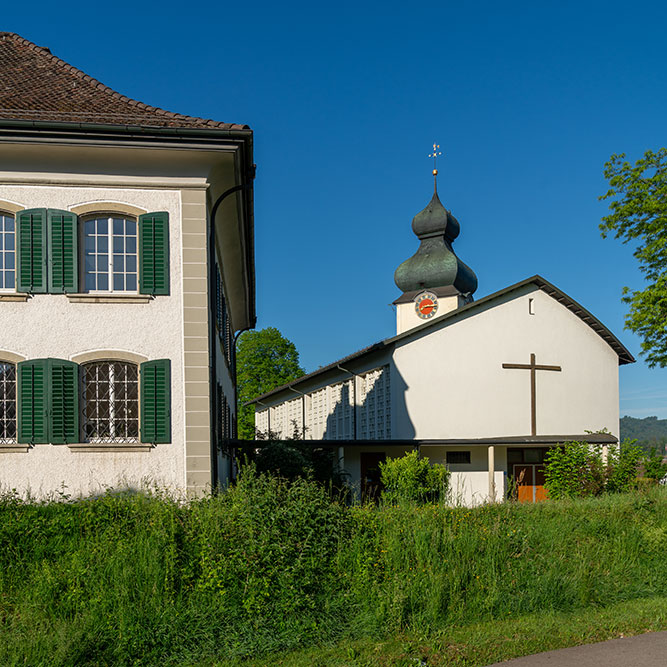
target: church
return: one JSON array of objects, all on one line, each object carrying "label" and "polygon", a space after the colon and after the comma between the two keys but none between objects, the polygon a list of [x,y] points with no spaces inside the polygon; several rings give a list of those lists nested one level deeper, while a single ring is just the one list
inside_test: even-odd
[{"label": "church", "polygon": [[581,305],[538,274],[476,300],[473,296],[477,288],[477,275],[454,253],[453,244],[460,232],[459,221],[439,202],[437,183],[430,203],[412,220],[412,228],[420,243],[416,252],[395,270],[394,280],[401,293],[395,301],[397,334],[254,399],[256,430],[286,438],[299,431],[307,440],[335,441],[341,467],[348,473],[351,484],[364,494],[379,486],[378,462],[416,449],[433,462],[446,464],[452,472],[451,485],[452,501],[470,505],[501,500],[513,489],[521,501],[534,502],[544,498],[544,457],[549,448],[568,441],[586,441],[606,449],[619,443],[619,365],[635,362],[632,356],[611,331]]}]

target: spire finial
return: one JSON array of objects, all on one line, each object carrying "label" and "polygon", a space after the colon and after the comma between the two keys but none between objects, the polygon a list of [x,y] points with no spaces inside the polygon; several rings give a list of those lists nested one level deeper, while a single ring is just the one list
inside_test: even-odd
[{"label": "spire finial", "polygon": [[437,167],[437,157],[443,154],[438,150],[441,146],[434,142],[433,145],[433,153],[428,155],[429,158],[433,158],[434,164],[433,172],[434,180],[434,192],[437,192],[437,176],[438,172]]}]

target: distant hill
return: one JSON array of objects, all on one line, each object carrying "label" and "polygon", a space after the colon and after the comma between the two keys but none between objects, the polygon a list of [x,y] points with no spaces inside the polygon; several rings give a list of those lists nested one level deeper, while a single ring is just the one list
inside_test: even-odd
[{"label": "distant hill", "polygon": [[667,443],[667,419],[661,420],[654,416],[648,417],[642,419],[625,416],[620,419],[620,430],[621,440],[630,439],[636,439],[639,446],[648,451],[653,448],[658,448],[660,452],[665,452],[665,446]]}]

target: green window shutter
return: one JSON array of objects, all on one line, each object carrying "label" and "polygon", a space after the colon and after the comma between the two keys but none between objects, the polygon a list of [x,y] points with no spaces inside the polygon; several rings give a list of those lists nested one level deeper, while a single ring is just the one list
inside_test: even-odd
[{"label": "green window shutter", "polygon": [[47,212],[48,244],[48,288],[50,293],[78,292],[78,219],[76,214],[66,211],[50,209]]},{"label": "green window shutter", "polygon": [[74,362],[57,359],[49,359],[50,401],[50,443],[60,444],[79,442],[79,388],[78,365]]},{"label": "green window shutter", "polygon": [[141,442],[156,444],[171,442],[171,421],[170,398],[171,389],[170,376],[170,360],[163,359],[142,363],[140,369],[141,436]]},{"label": "green window shutter", "polygon": [[41,359],[17,363],[17,401],[18,443],[48,443],[48,424],[47,420],[48,404],[48,359]]},{"label": "green window shutter", "polygon": [[17,270],[17,291],[31,293],[47,293],[47,258],[46,209],[31,209],[19,212],[16,217],[17,223],[17,258],[16,262]]},{"label": "green window shutter", "polygon": [[168,226],[169,217],[167,212],[155,212],[139,216],[139,290],[141,294],[162,295],[169,295],[169,249]]}]

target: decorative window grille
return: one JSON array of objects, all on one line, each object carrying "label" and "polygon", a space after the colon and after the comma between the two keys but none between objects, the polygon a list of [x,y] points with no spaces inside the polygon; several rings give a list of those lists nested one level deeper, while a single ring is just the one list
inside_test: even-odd
[{"label": "decorative window grille", "polygon": [[262,433],[267,433],[269,424],[268,423],[268,409],[257,410],[256,407],[255,418],[255,425],[257,430]]},{"label": "decorative window grille", "polygon": [[326,428],[326,421],[328,412],[327,399],[327,387],[315,391],[310,394],[308,423],[312,439],[323,439]]},{"label": "decorative window grille", "polygon": [[0,291],[14,291],[15,287],[15,221],[13,216],[0,214]]},{"label": "decorative window grille", "polygon": [[100,217],[83,222],[84,258],[84,280],[85,290],[91,292],[137,292],[137,225],[135,221],[126,218]]},{"label": "decorative window grille", "polygon": [[86,442],[112,443],[119,442],[137,442],[139,434],[138,367],[131,363],[112,361],[90,362],[82,366],[83,382],[83,422],[84,438]]},{"label": "decorative window grille", "polygon": [[330,408],[330,414],[327,421],[327,432],[324,437],[327,439],[351,439],[353,436],[353,421],[354,401],[353,380],[347,380],[347,381],[333,385],[329,387],[330,398],[329,402]]},{"label": "decorative window grille", "polygon": [[385,366],[364,374],[359,381],[359,400],[360,404],[359,435],[360,439],[391,439],[391,400],[389,367]]},{"label": "decorative window grille", "polygon": [[0,362],[0,443],[5,444],[16,442],[17,429],[16,410],[16,369],[15,365],[10,363]]},{"label": "decorative window grille", "polygon": [[303,433],[303,413],[302,398],[297,398],[287,402],[287,422],[284,427],[282,436],[292,438],[295,434],[300,438],[305,437]]}]

